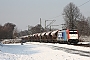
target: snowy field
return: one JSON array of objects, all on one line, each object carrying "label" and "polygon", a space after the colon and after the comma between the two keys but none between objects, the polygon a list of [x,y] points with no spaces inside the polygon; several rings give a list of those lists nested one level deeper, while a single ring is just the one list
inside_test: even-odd
[{"label": "snowy field", "polygon": [[82,47],[70,45],[64,44],[59,44],[45,43],[38,43],[31,42],[27,43],[24,43],[24,45],[18,44],[20,43],[16,44],[5,44],[1,46],[0,47],[0,60],[90,60],[90,47]]}]

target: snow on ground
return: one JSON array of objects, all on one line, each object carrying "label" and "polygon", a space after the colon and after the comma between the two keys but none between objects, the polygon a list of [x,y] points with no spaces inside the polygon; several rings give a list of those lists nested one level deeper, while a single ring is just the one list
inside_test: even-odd
[{"label": "snow on ground", "polygon": [[45,43],[37,43],[31,42],[29,43],[24,43],[24,45],[18,44],[5,44],[0,46],[0,60],[90,60],[90,47],[80,47],[71,45],[63,44],[59,44]]}]

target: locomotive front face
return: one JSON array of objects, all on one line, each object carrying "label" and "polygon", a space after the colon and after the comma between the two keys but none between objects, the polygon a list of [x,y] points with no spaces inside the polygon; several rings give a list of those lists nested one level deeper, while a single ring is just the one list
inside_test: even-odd
[{"label": "locomotive front face", "polygon": [[77,44],[79,42],[78,35],[78,31],[76,30],[68,30],[68,43],[71,44],[72,43]]},{"label": "locomotive front face", "polygon": [[78,34],[77,30],[73,30],[69,31],[69,39],[78,39]]}]

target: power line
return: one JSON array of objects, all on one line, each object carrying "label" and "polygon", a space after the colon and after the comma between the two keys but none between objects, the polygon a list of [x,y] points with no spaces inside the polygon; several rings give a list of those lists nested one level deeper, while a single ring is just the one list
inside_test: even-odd
[{"label": "power line", "polygon": [[90,0],[88,0],[88,1],[84,3],[77,7],[80,7],[88,3],[89,1],[90,3]]},{"label": "power line", "polygon": [[[90,0],[88,0],[88,1],[78,6],[79,7],[80,7],[88,3],[89,1],[90,3]],[[60,15],[56,16],[48,19],[51,19],[56,18],[62,16]]]},{"label": "power line", "polygon": [[60,15],[56,16],[48,19],[51,19],[56,18],[62,16]]}]

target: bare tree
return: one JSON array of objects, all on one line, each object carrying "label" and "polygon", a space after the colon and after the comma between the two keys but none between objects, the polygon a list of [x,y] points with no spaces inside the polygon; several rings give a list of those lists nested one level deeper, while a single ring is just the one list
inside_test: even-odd
[{"label": "bare tree", "polygon": [[[44,32],[44,28],[39,24],[38,24],[34,27],[32,27],[30,31],[33,33],[31,34],[37,33]],[[40,30],[41,30],[41,31],[40,32]]]},{"label": "bare tree", "polygon": [[89,25],[90,27],[90,17],[87,18]]},{"label": "bare tree", "polygon": [[5,26],[0,25],[0,39],[8,39],[9,37],[9,39],[13,38],[13,32],[14,28],[16,25],[12,23],[7,23],[5,24],[3,25]]},{"label": "bare tree", "polygon": [[64,15],[64,19],[68,29],[76,29],[75,22],[77,20],[80,18],[80,13],[81,15],[80,11],[77,6],[74,5],[76,4],[70,3],[64,8],[63,15]]},{"label": "bare tree", "polygon": [[85,20],[87,20],[88,28],[87,27],[88,32],[87,32],[89,36],[90,34],[90,17],[89,17]]},{"label": "bare tree", "polygon": [[13,34],[14,28],[16,25],[12,23],[6,23],[5,25],[4,23],[3,30],[8,34],[4,34],[7,35],[7,38],[13,38]]},{"label": "bare tree", "polygon": [[19,37],[19,33],[18,35],[19,31],[17,27],[15,27],[13,32],[13,36],[14,38]]}]

